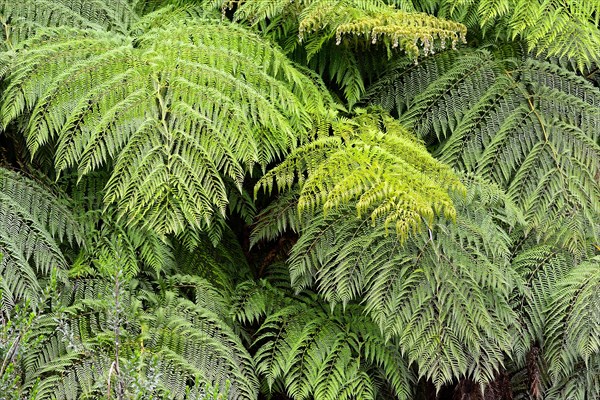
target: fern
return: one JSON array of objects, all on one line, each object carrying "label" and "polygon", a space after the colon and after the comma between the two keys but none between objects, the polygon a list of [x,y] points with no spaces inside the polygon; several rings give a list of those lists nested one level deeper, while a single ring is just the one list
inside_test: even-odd
[{"label": "fern", "polygon": [[134,11],[132,2],[128,0],[112,0],[108,1],[94,0],[90,1],[74,0],[21,0],[17,2],[9,0],[1,0],[0,5],[0,22],[2,26],[0,37],[0,50],[12,49],[25,39],[34,35],[37,30],[44,27],[70,26],[74,27],[108,30],[126,34],[130,25],[136,22],[139,17]]},{"label": "fern", "polygon": [[[401,120],[411,126],[429,142],[439,142],[435,151],[438,159],[464,171],[471,171],[493,180],[505,189],[513,201],[523,209],[532,229],[536,230],[540,238],[548,238],[567,245],[573,250],[588,251],[588,237],[597,238],[600,195],[598,180],[600,152],[598,137],[600,122],[597,106],[600,100],[600,92],[585,80],[556,65],[532,59],[496,59],[493,54],[482,51],[466,51],[459,57],[453,53],[430,57],[418,67],[393,71],[373,88],[371,100],[402,113]],[[387,90],[383,85],[393,80],[395,84]]]},{"label": "fern", "polygon": [[[256,399],[258,387],[253,361],[229,323],[228,298],[208,282],[199,277],[176,275],[169,278],[156,294],[146,282],[127,281],[119,265],[105,265],[109,260],[105,259],[97,266],[109,272],[116,268],[116,279],[123,279],[117,284],[101,274],[93,273],[77,278],[64,288],[61,297],[55,300],[58,311],[41,317],[32,329],[43,338],[35,350],[29,353],[24,363],[26,373],[25,388],[41,398],[74,399],[89,396],[96,397],[119,390],[119,383],[137,379],[152,380],[155,386],[150,395],[183,400],[190,388],[190,381],[202,386],[211,385],[231,399]],[[140,356],[143,367],[137,367],[138,378],[125,376],[115,365],[117,345],[121,364]],[[135,398],[135,387],[122,387],[123,392]],[[197,297],[192,301],[184,295],[192,286]]]},{"label": "fern", "polygon": [[356,299],[363,298],[366,310],[388,338],[397,338],[399,347],[418,368],[420,375],[432,380],[438,388],[462,376],[471,377],[482,386],[494,379],[496,372],[503,363],[504,355],[512,350],[512,327],[517,317],[509,303],[509,293],[521,282],[509,266],[511,240],[501,227],[505,224],[515,227],[524,222],[518,209],[499,188],[465,176],[468,189],[466,198],[456,197],[455,202],[458,206],[456,225],[439,219],[426,233],[412,235],[404,245],[396,235],[388,235],[383,223],[371,227],[370,216],[352,217],[352,205],[345,205],[325,213],[320,210],[301,224],[300,236],[290,255],[289,265],[293,287],[297,290],[315,286],[326,301],[335,304],[349,305]]},{"label": "fern", "polygon": [[176,21],[133,37],[93,30],[56,29],[30,40],[18,52],[6,81],[6,89],[1,108],[3,125],[24,114],[30,114],[26,133],[29,149],[34,153],[49,142],[56,145],[55,166],[60,171],[76,166],[81,176],[108,164],[114,167],[106,189],[105,204],[116,204],[118,218],[128,224],[153,229],[160,234],[181,232],[188,226],[210,230],[212,223],[225,215],[228,203],[228,178],[239,191],[247,172],[256,163],[264,167],[307,138],[315,117],[324,112],[326,97],[311,80],[296,69],[279,51],[243,29],[228,24],[191,18]]},{"label": "fern", "polygon": [[[223,10],[235,9],[234,19],[259,27],[268,36],[282,43],[288,52],[302,54],[298,59],[307,62],[315,70],[322,72],[327,70],[330,78],[342,88],[345,97],[351,105],[357,102],[364,92],[364,78],[370,73],[363,64],[365,58],[372,58],[361,51],[365,47],[380,43],[390,56],[395,49],[401,49],[412,58],[416,58],[419,54],[429,54],[440,48],[454,46],[465,37],[466,30],[463,25],[450,21],[436,18],[427,14],[414,12],[413,8],[397,8],[381,0],[305,0],[292,2],[284,0],[271,1],[253,0],[219,0],[211,2]],[[372,57],[374,61],[379,57],[385,57],[385,52]]]},{"label": "fern", "polygon": [[60,243],[64,241],[82,245],[83,235],[69,208],[68,202],[64,197],[54,194],[41,184],[15,172],[0,167],[0,255],[0,268],[3,309],[12,308],[18,301],[25,300],[35,309],[43,299],[48,284],[56,284],[58,280],[64,279],[68,264],[60,248]]},{"label": "fern", "polygon": [[359,114],[354,120],[341,120],[333,126],[334,136],[323,137],[297,149],[279,165],[265,175],[259,182],[256,189],[264,188],[270,192],[274,186],[283,190],[290,189],[296,181],[301,185],[297,209],[311,213],[322,207],[326,214],[354,200],[359,218],[365,215],[370,217],[373,224],[381,218],[385,227],[392,226],[401,238],[420,227],[423,221],[431,224],[437,212],[450,217],[456,215],[448,191],[453,190],[462,190],[462,185],[449,168],[431,158],[424,147],[400,125],[387,115],[376,112]]},{"label": "fern", "polygon": [[[288,395],[295,399],[317,398],[322,399],[365,399],[388,398],[406,399],[410,398],[413,379],[404,359],[394,344],[383,341],[376,326],[361,314],[360,308],[347,309],[345,314],[339,311],[331,313],[314,305],[308,309],[305,305],[298,304],[283,308],[267,317],[261,326],[257,340],[259,346],[256,356],[259,372],[265,375],[267,383],[271,386],[280,379]],[[392,387],[392,397],[379,397],[385,393],[374,378],[378,375]]]},{"label": "fern", "polygon": [[[442,0],[436,2],[441,11],[440,15],[463,23],[471,30],[482,29],[484,37],[500,37],[511,40],[518,39],[525,41],[529,50],[538,55],[542,54],[572,60],[580,70],[597,61],[600,48],[600,30],[598,29],[600,9],[600,3],[594,0],[565,2],[557,0],[490,0]],[[418,9],[420,2],[414,2]]]},{"label": "fern", "polygon": [[[598,257],[577,266],[558,283],[551,295],[551,300],[547,310],[549,319],[545,332],[546,339],[545,351],[549,365],[549,370],[557,382],[561,378],[568,377],[575,372],[579,373],[577,363],[582,362],[590,366],[591,374],[598,373],[598,364],[600,352],[600,334],[598,330],[600,323],[600,266]],[[589,397],[593,398],[592,394],[597,388],[589,387]]]}]

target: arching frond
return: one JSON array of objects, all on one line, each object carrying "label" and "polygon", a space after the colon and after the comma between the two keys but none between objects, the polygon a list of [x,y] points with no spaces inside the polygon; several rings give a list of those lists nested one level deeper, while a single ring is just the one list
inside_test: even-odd
[{"label": "arching frond", "polygon": [[227,179],[239,191],[247,172],[256,164],[264,167],[307,138],[313,127],[313,119],[325,114],[327,97],[313,81],[294,67],[280,51],[242,28],[212,20],[181,18],[166,25],[146,31],[135,37],[93,30],[56,29],[30,40],[18,52],[7,76],[1,111],[3,125],[24,114],[30,114],[26,133],[29,149],[34,152],[51,141],[56,147],[55,165],[59,171],[76,166],[82,176],[107,164],[113,165],[113,172],[106,188],[105,203],[117,205],[118,215],[123,222],[153,229],[160,234],[181,232],[187,227],[210,229],[212,223],[225,215],[229,201]]},{"label": "arching frond", "polygon": [[526,359],[527,355],[534,343],[544,343],[544,332],[548,319],[547,309],[552,300],[551,297],[557,285],[571,269],[575,261],[572,255],[562,249],[547,245],[533,245],[526,245],[513,253],[512,268],[522,277],[524,285],[520,290],[516,291],[513,300],[513,309],[517,312],[520,322],[517,338],[513,351],[514,360],[523,363]]},{"label": "arching frond", "polygon": [[[523,209],[532,229],[542,238],[551,238],[573,250],[588,251],[589,237],[597,238],[600,206],[600,147],[598,143],[600,128],[600,114],[596,111],[600,100],[600,91],[582,78],[556,65],[531,59],[497,59],[491,53],[466,51],[458,58],[455,52],[427,58],[417,67],[392,71],[373,91],[371,99],[389,108],[396,108],[404,121],[430,142],[440,141],[435,153],[438,159],[462,170],[471,171],[491,179],[503,187],[514,202]],[[388,90],[383,85],[393,80],[393,84]]]},{"label": "arching frond", "polygon": [[431,224],[437,213],[450,217],[455,217],[455,211],[448,192],[452,190],[462,190],[462,185],[451,169],[433,159],[424,147],[402,126],[386,114],[375,112],[361,114],[352,120],[341,120],[333,126],[334,135],[320,138],[297,149],[279,165],[267,173],[259,182],[256,189],[264,188],[269,191],[276,187],[282,190],[288,190],[297,182],[299,186],[298,211],[312,213],[322,208],[326,214],[353,201],[359,218],[366,215],[374,224],[381,219],[385,228],[392,227],[402,239],[420,227],[424,221]]},{"label": "arching frond", "polygon": [[17,301],[26,300],[35,308],[44,295],[44,290],[50,281],[56,282],[59,274],[63,277],[68,265],[59,246],[62,241],[81,244],[83,240],[83,234],[71,211],[65,198],[54,193],[46,187],[18,173],[0,167],[0,284],[2,296],[3,309],[12,307]]},{"label": "arching frond", "polygon": [[23,0],[16,1],[10,0],[1,0],[0,5],[0,23],[2,27],[0,31],[0,50],[12,49],[20,42],[34,34],[39,28],[65,26],[106,30],[122,33],[126,33],[130,25],[137,21],[138,17],[134,11],[130,0]]},{"label": "arching frond", "polygon": [[397,338],[399,347],[418,368],[419,374],[432,380],[438,388],[460,377],[470,377],[482,386],[493,380],[512,344],[512,327],[517,320],[509,302],[509,295],[520,279],[509,267],[511,239],[501,226],[516,226],[524,221],[517,208],[498,187],[466,177],[468,184],[467,198],[456,196],[457,211],[456,224],[441,220],[421,235],[414,235],[403,244],[396,235],[387,234],[384,224],[371,225],[371,216],[352,217],[352,206],[339,207],[325,214],[319,211],[302,226],[297,244],[293,248],[289,262],[292,284],[297,290],[313,286],[330,304],[351,304],[353,300],[363,298],[366,310],[388,338]]},{"label": "arching frond", "polygon": [[[441,48],[452,47],[465,38],[466,30],[462,25],[452,21],[437,18],[424,13],[416,13],[412,7],[396,7],[382,0],[303,0],[299,1],[279,0],[268,1],[258,0],[216,0],[211,3],[224,10],[235,8],[234,20],[245,22],[258,27],[268,36],[281,43],[288,52],[296,52],[302,48],[302,56],[314,70],[321,72],[328,71],[329,78],[342,88],[346,98],[351,105],[359,100],[364,91],[364,75],[370,74],[363,63],[370,56],[364,52],[364,48],[378,44],[388,52],[388,56],[397,48],[402,50],[415,59],[420,54],[429,54]],[[380,52],[374,58],[385,58],[385,52]]]},{"label": "arching frond", "polygon": [[[596,257],[588,262],[584,262],[573,268],[556,286],[551,295],[551,301],[547,308],[548,322],[545,332],[546,339],[545,352],[551,374],[557,381],[561,378],[568,377],[575,372],[580,373],[576,367],[578,363],[582,363],[598,373],[600,350],[600,289],[600,258]],[[598,389],[590,387],[590,399],[593,391]]]},{"label": "arching frond", "polygon": [[392,387],[393,399],[410,399],[414,379],[396,344],[382,340],[378,327],[363,315],[360,307],[350,307],[344,312],[339,309],[331,313],[315,304],[310,307],[294,305],[283,308],[269,316],[260,327],[257,343],[259,347],[255,357],[258,365],[258,371],[264,375],[270,386],[280,379],[288,395],[297,400],[316,398],[325,400],[342,399],[380,399],[380,387],[376,380],[377,375]]},{"label": "arching frond", "polygon": [[[442,0],[434,2],[439,6],[441,16],[462,22],[470,29],[483,31],[484,36],[524,40],[527,44],[528,48],[539,55],[544,54],[574,61],[580,70],[599,60],[600,48],[600,32],[599,28],[600,2],[593,0],[564,2],[557,0]],[[415,5],[419,10],[419,2],[414,1]]]},{"label": "arching frond", "polygon": [[[40,336],[40,341],[24,360],[26,375],[24,387],[37,393],[38,398],[77,399],[84,397],[98,397],[119,391],[124,395],[135,399],[143,388],[150,397],[183,399],[192,386],[219,388],[216,391],[230,399],[257,399],[258,383],[254,371],[254,363],[238,336],[228,323],[229,315],[227,293],[223,294],[209,282],[199,277],[180,275],[171,276],[157,293],[146,283],[135,280],[128,281],[119,264],[112,266],[98,266],[116,274],[112,280],[100,274],[79,277],[63,288],[61,298],[55,300],[59,311],[40,317],[34,329]],[[132,384],[140,380],[146,381],[151,389],[138,387]],[[137,367],[128,365],[136,357],[140,357]],[[193,287],[196,296],[187,298]]]}]

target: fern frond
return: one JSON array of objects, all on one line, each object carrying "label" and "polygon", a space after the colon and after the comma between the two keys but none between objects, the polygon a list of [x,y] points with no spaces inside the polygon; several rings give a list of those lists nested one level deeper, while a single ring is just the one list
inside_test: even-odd
[{"label": "fern frond", "polygon": [[115,165],[106,189],[105,203],[117,205],[119,219],[128,224],[146,227],[161,234],[182,232],[187,227],[210,229],[211,224],[225,215],[229,201],[227,180],[231,180],[239,192],[246,173],[256,164],[264,167],[307,138],[313,127],[313,118],[326,112],[327,97],[312,80],[301,72],[276,48],[240,27],[212,20],[188,18],[152,29],[134,37],[92,30],[61,29],[50,31],[28,42],[18,51],[6,81],[7,87],[0,112],[4,125],[26,113],[30,114],[26,134],[30,150],[34,153],[48,142],[56,142],[55,167],[60,171],[76,166],[81,176],[108,164]]},{"label": "fern frond", "polygon": [[313,213],[322,207],[325,214],[354,201],[358,218],[368,215],[374,224],[379,220],[383,220],[385,227],[393,227],[401,239],[421,226],[423,221],[432,222],[437,213],[454,218],[455,212],[448,191],[462,189],[462,185],[451,169],[433,159],[422,145],[403,127],[387,115],[375,112],[360,114],[352,120],[341,120],[333,126],[334,136],[320,138],[297,149],[279,165],[267,173],[259,182],[255,191],[263,188],[270,192],[275,186],[281,190],[289,190],[297,181],[300,186],[298,210]]},{"label": "fern frond", "polygon": [[331,313],[315,304],[309,307],[296,304],[281,309],[268,317],[261,326],[256,343],[260,346],[255,356],[259,372],[263,374],[271,387],[276,381],[281,380],[288,395],[296,399],[308,399],[312,398],[327,399],[379,399],[377,387],[372,378],[373,370],[378,369],[384,378],[393,388],[393,399],[408,399],[412,392],[413,378],[404,359],[395,345],[383,341],[376,325],[361,313],[360,307],[353,307],[345,312],[338,310]]},{"label": "fern frond", "polygon": [[[283,44],[285,49],[290,53],[299,54],[300,61],[307,62],[315,71],[329,71],[329,77],[339,85],[351,106],[357,102],[364,92],[364,78],[372,73],[364,65],[364,58],[384,58],[387,50],[388,59],[395,49],[401,49],[412,58],[416,58],[419,54],[428,54],[446,47],[455,46],[457,42],[463,41],[466,33],[464,26],[449,20],[434,17],[428,14],[415,12],[413,7],[397,7],[381,0],[304,0],[291,2],[284,0],[267,1],[259,0],[219,0],[211,2],[223,10],[235,8],[234,19],[259,27],[266,35]],[[380,43],[383,51],[375,56],[365,54],[364,49],[370,47],[376,49]]]},{"label": "fern frond", "polygon": [[509,267],[511,239],[503,229],[504,224],[515,226],[523,222],[516,207],[499,188],[476,179],[467,179],[467,198],[456,197],[457,211],[456,224],[441,220],[421,235],[412,235],[404,244],[394,235],[388,235],[383,224],[370,226],[369,217],[350,218],[351,206],[317,214],[302,227],[300,238],[292,251],[289,262],[292,284],[297,290],[314,286],[327,302],[346,305],[359,298],[363,298],[368,313],[388,338],[397,338],[402,352],[418,367],[419,375],[431,379],[438,388],[460,377],[470,377],[482,386],[493,380],[513,342],[512,328],[517,318],[509,303],[509,295],[520,280]]},{"label": "fern frond", "polygon": [[69,207],[68,201],[62,196],[53,193],[46,187],[18,173],[0,167],[0,270],[2,294],[2,300],[5,306],[11,306],[22,299],[28,301],[33,308],[37,308],[38,304],[42,299],[47,283],[64,277],[68,264],[59,246],[62,241],[77,244],[83,244],[83,234]]},{"label": "fern frond", "polygon": [[597,62],[600,48],[600,31],[598,27],[600,8],[598,1],[575,1],[567,3],[557,0],[482,0],[478,1],[464,0],[442,0],[437,2],[440,8],[447,10],[441,15],[465,24],[470,31],[481,29],[483,36],[492,38],[496,36],[512,40],[517,39],[525,41],[529,50],[535,53],[573,61],[579,70]]},{"label": "fern frond", "polygon": [[569,376],[576,371],[576,365],[581,361],[597,371],[597,363],[600,352],[600,291],[600,259],[596,257],[573,268],[556,286],[551,295],[551,301],[547,308],[548,322],[545,332],[546,342],[544,348],[550,372],[556,380]]},{"label": "fern frond", "polygon": [[[600,197],[600,185],[597,177],[600,172],[600,148],[598,144],[600,91],[584,79],[556,65],[527,58],[522,61],[511,59],[496,59],[491,53],[466,51],[459,59],[455,53],[443,54],[425,59],[421,65],[404,72],[397,70],[381,82],[388,82],[393,77],[398,77],[395,89],[373,94],[372,100],[402,112],[401,121],[412,127],[429,142],[440,142],[435,151],[437,158],[461,170],[474,172],[493,180],[505,189],[513,201],[523,209],[532,229],[536,230],[542,239],[554,240],[569,247],[572,251],[584,251],[590,242],[580,235],[597,238]],[[407,81],[422,78],[421,82],[404,85]]]},{"label": "fern frond", "polygon": [[84,1],[80,0],[1,0],[0,5],[0,22],[4,28],[0,30],[0,50],[12,49],[25,39],[34,35],[40,28],[66,26],[104,30],[108,30],[120,33],[126,33],[130,25],[140,18],[136,15],[130,0],[111,0],[107,1],[99,0]]}]

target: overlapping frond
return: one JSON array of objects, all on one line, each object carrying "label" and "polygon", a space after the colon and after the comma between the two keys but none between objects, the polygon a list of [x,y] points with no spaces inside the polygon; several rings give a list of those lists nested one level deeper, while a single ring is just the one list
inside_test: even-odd
[{"label": "overlapping frond", "polygon": [[432,223],[436,215],[441,214],[451,218],[456,215],[449,193],[454,190],[462,191],[463,186],[450,168],[432,158],[422,144],[408,131],[385,113],[366,112],[350,120],[341,120],[333,125],[334,135],[320,138],[305,145],[292,152],[282,163],[267,173],[259,182],[256,189],[264,188],[270,191],[275,187],[288,191],[296,182],[300,186],[298,204],[299,211],[311,213],[322,208],[326,214],[353,201],[359,218],[365,216],[371,219],[372,225],[381,220],[386,229],[391,226],[402,239],[423,225],[423,221]]},{"label": "overlapping frond", "polygon": [[[224,10],[235,9],[234,19],[260,27],[265,34],[280,42],[288,52],[297,51],[302,44],[303,54],[313,69],[321,72],[328,71],[329,77],[341,87],[347,100],[352,104],[359,100],[364,91],[364,76],[371,73],[365,69],[364,58],[369,56],[360,51],[366,47],[381,43],[390,55],[393,49],[401,49],[414,59],[421,54],[425,55],[446,47],[453,47],[459,42],[464,41],[466,30],[462,24],[434,17],[424,13],[416,13],[412,7],[396,7],[381,0],[304,0],[300,1],[278,0],[273,1],[253,0],[216,0],[214,4]],[[385,58],[385,53],[378,53],[378,57]]]},{"label": "overlapping frond", "polygon": [[551,302],[551,297],[557,285],[571,269],[575,261],[574,257],[563,249],[543,244],[526,245],[518,251],[513,250],[514,254],[511,264],[514,271],[520,275],[523,281],[523,287],[516,291],[512,301],[513,307],[519,317],[519,333],[513,349],[513,356],[516,361],[523,362],[534,343],[544,343],[544,332],[547,322],[548,314],[547,310]]},{"label": "overlapping frond", "polygon": [[64,275],[64,271],[68,268],[68,264],[59,246],[61,242],[82,243],[83,234],[70,209],[67,200],[41,184],[20,174],[0,167],[0,271],[3,308],[13,306],[17,301],[26,300],[35,308],[40,300],[47,285],[51,279],[56,283],[57,275]]},{"label": "overlapping frond", "polygon": [[467,197],[456,196],[455,202],[459,205],[455,224],[441,220],[421,235],[413,235],[404,243],[395,235],[388,234],[383,223],[372,226],[370,215],[355,218],[352,205],[341,206],[326,212],[318,211],[301,226],[299,238],[291,253],[289,264],[293,288],[297,290],[314,286],[327,302],[346,305],[362,298],[369,314],[388,338],[397,338],[399,347],[418,368],[419,374],[432,380],[438,388],[460,377],[468,376],[483,386],[493,379],[512,343],[512,326],[516,321],[516,315],[509,304],[510,293],[520,280],[509,267],[511,239],[502,226],[517,226],[524,221],[518,209],[498,187],[472,178],[465,178],[468,183]]},{"label": "overlapping frond", "polygon": [[[385,398],[406,399],[410,398],[414,379],[405,361],[396,345],[392,342],[386,342],[382,339],[378,327],[362,314],[362,307],[349,307],[344,313],[338,308],[332,314],[315,303],[311,306],[296,304],[281,309],[269,316],[260,327],[257,343],[259,347],[255,357],[258,365],[258,371],[265,376],[270,387],[280,380],[288,395],[297,400],[316,398],[325,400],[342,399],[381,399]],[[385,391],[381,385],[381,381],[386,382],[393,388],[391,397],[385,397]]]},{"label": "overlapping frond", "polygon": [[38,0],[1,0],[0,5],[0,23],[2,27],[0,31],[0,50],[12,49],[20,42],[33,35],[39,28],[65,26],[108,30],[120,33],[126,33],[130,25],[139,19],[134,10],[133,2],[129,0]]},{"label": "overlapping frond", "polygon": [[[573,61],[580,70],[599,60],[600,48],[600,31],[599,27],[600,3],[596,0],[575,1],[567,2],[556,0],[442,0],[436,2],[441,10],[440,15],[462,22],[470,29],[480,29],[486,36],[507,38],[513,40],[517,38],[526,42],[529,49],[539,55],[555,56]],[[416,7],[419,8],[419,2],[414,2]]]},{"label": "overlapping frond", "polygon": [[[458,58],[456,53],[442,54],[428,58],[414,68],[393,70],[374,90],[372,100],[389,108],[396,108],[404,121],[430,142],[439,142],[435,154],[437,158],[461,170],[473,172],[497,182],[524,211],[532,229],[536,229],[540,238],[552,238],[574,250],[588,251],[589,237],[597,238],[600,206],[600,147],[598,143],[600,128],[600,115],[597,110],[600,99],[600,91],[582,78],[556,65],[532,59],[496,59],[493,54],[482,51],[466,51]],[[394,85],[387,89],[382,85],[392,80]]]},{"label": "overlapping frond", "polygon": [[214,220],[224,217],[228,203],[228,185],[239,191],[246,174],[255,163],[264,167],[307,138],[313,127],[313,119],[325,113],[327,96],[312,79],[296,69],[280,51],[242,28],[216,21],[191,18],[176,21],[132,37],[94,30],[56,29],[30,40],[18,52],[7,76],[1,111],[3,126],[23,114],[30,115],[26,133],[29,149],[34,153],[42,146],[52,142],[56,147],[55,165],[59,171],[74,167],[83,175],[108,164],[114,168],[106,189],[105,203],[116,204],[119,217],[124,222],[153,229],[159,233],[182,232],[187,226],[209,229]]},{"label": "overlapping frond", "polygon": [[[36,392],[37,398],[76,399],[84,397],[99,397],[119,391],[128,398],[137,398],[144,394],[152,398],[184,399],[188,391],[195,386],[215,388],[220,395],[230,399],[257,399],[258,384],[254,369],[254,362],[236,333],[229,323],[228,293],[223,293],[210,283],[198,276],[174,275],[164,282],[161,290],[155,293],[146,282],[130,281],[118,270],[112,280],[97,274],[78,277],[63,288],[61,298],[54,301],[60,311],[41,316],[33,328],[41,340],[24,360],[26,376],[24,387],[30,392]],[[128,365],[137,357],[133,366]],[[138,382],[148,383],[139,387]]]},{"label": "overlapping frond", "polygon": [[[548,321],[545,332],[546,339],[545,346],[545,353],[550,372],[557,382],[580,371],[577,364],[584,364],[597,374],[599,369],[600,349],[600,259],[597,257],[587,262],[584,262],[576,266],[562,279],[558,283],[552,292],[547,311],[548,315]],[[589,398],[593,398],[592,393],[597,393],[598,388],[588,387]]]}]

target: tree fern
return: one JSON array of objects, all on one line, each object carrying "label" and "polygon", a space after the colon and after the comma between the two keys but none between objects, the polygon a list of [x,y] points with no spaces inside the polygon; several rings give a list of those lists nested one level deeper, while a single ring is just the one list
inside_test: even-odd
[{"label": "tree fern", "polygon": [[[430,57],[417,67],[406,69],[402,66],[373,87],[371,100],[402,113],[401,120],[410,125],[429,142],[439,141],[435,154],[438,159],[462,170],[471,171],[492,179],[506,189],[511,199],[523,209],[528,220],[540,237],[552,238],[575,249],[587,251],[587,237],[597,237],[600,187],[598,181],[600,150],[598,136],[600,121],[597,106],[600,100],[600,91],[578,76],[553,64],[532,59],[496,59],[491,53],[466,51],[461,57],[453,53]],[[384,87],[391,80],[396,80],[392,86]]]},{"label": "tree fern", "polygon": [[[89,396],[96,397],[118,392],[120,383],[132,379],[154,380],[154,389],[147,395],[183,399],[190,387],[190,380],[198,385],[216,387],[230,399],[256,399],[258,386],[253,362],[236,333],[228,324],[227,300],[208,282],[198,277],[174,276],[164,283],[160,291],[154,292],[148,282],[128,281],[117,264],[105,270],[115,272],[117,281],[103,278],[96,273],[80,276],[63,289],[61,297],[55,301],[56,311],[41,317],[33,330],[43,338],[35,350],[29,353],[25,362],[26,377],[25,387],[40,398],[73,399]],[[141,356],[136,372],[140,376],[126,377],[118,365]],[[193,287],[199,297],[192,301],[182,294]],[[135,388],[123,386],[122,393],[135,397]]]},{"label": "tree fern", "polygon": [[[526,41],[528,49],[539,55],[543,54],[572,60],[580,70],[594,62],[597,62],[600,48],[600,32],[598,28],[600,9],[600,3],[594,0],[565,2],[556,0],[496,0],[492,1],[458,0],[443,0],[435,2],[439,8],[439,15],[462,22],[470,29],[483,31],[483,35],[491,38],[518,39]],[[414,2],[418,10],[421,2]]]},{"label": "tree fern", "polygon": [[311,67],[336,82],[343,91],[345,97],[352,106],[364,92],[364,80],[370,73],[364,64],[366,58],[376,63],[378,58],[386,58],[385,51],[372,56],[362,50],[366,47],[381,43],[390,56],[394,49],[401,49],[411,58],[415,58],[420,54],[426,55],[446,46],[453,47],[460,41],[464,40],[466,31],[463,25],[450,21],[436,18],[427,14],[415,12],[413,8],[397,8],[380,0],[305,0],[292,2],[283,0],[272,1],[250,0],[219,0],[212,2],[223,11],[234,8],[234,20],[248,23],[258,27],[268,36],[280,42],[288,53],[297,54],[301,62],[308,62]]},{"label": "tree fern", "polygon": [[598,387],[600,367],[600,308],[600,261],[597,257],[574,268],[556,285],[551,295],[551,301],[548,307],[548,322],[545,332],[546,339],[545,346],[545,352],[551,374],[555,381],[555,386],[568,386],[573,384],[562,382],[565,378],[573,380],[588,380],[589,386],[580,386],[576,384],[576,393],[568,397],[576,399],[593,398],[598,395]]},{"label": "tree fern", "polygon": [[339,207],[326,213],[319,211],[302,223],[299,238],[290,255],[289,264],[293,288],[299,289],[315,286],[327,302],[349,304],[363,297],[366,310],[388,338],[397,338],[399,347],[418,368],[419,374],[432,380],[438,388],[462,376],[469,376],[483,386],[492,380],[503,362],[505,352],[510,352],[512,345],[512,326],[516,321],[516,315],[509,305],[509,293],[520,282],[509,266],[511,240],[501,225],[516,226],[524,221],[519,211],[498,187],[470,179],[466,200],[457,195],[455,202],[459,205],[456,224],[439,220],[421,235],[414,235],[403,245],[396,235],[388,235],[383,223],[371,226],[371,216],[351,217],[352,206]]},{"label": "tree fern", "polygon": [[270,191],[274,186],[284,190],[291,188],[297,181],[300,186],[298,205],[299,210],[311,213],[322,207],[325,214],[354,200],[358,218],[367,215],[374,223],[379,219],[383,220],[386,228],[393,227],[399,236],[403,238],[426,222],[431,224],[437,212],[453,218],[455,212],[448,191],[462,189],[462,184],[449,168],[431,158],[424,147],[407,131],[389,116],[376,112],[366,112],[351,120],[341,120],[333,126],[334,136],[323,137],[297,149],[279,165],[264,176],[257,186],[257,190],[262,187]]},{"label": "tree fern", "polygon": [[18,52],[7,77],[1,112],[4,125],[24,114],[29,114],[29,122],[25,132],[30,150],[34,153],[49,142],[56,146],[55,164],[59,171],[76,166],[81,176],[108,164],[114,169],[106,188],[105,203],[117,205],[119,217],[126,223],[155,229],[158,233],[181,232],[188,226],[206,229],[226,212],[228,201],[227,178],[239,191],[246,174],[255,163],[264,166],[309,137],[308,133],[313,127],[313,118],[324,113],[326,97],[311,79],[297,70],[279,51],[249,32],[229,24],[191,18],[174,22],[131,37],[94,30],[56,29],[30,40]]},{"label": "tree fern", "polygon": [[37,308],[43,297],[43,293],[48,283],[64,276],[68,264],[59,246],[62,241],[81,244],[83,235],[69,208],[65,198],[53,193],[39,183],[27,178],[20,174],[0,167],[0,255],[0,268],[3,308],[11,307],[20,300],[27,300],[31,306]]},{"label": "tree fern", "polygon": [[[281,380],[287,394],[295,399],[343,399],[410,398],[413,377],[397,347],[392,343],[386,343],[382,338],[377,327],[366,317],[361,314],[361,308],[349,307],[345,313],[338,310],[332,313],[315,305],[308,307],[301,303],[283,308],[267,317],[258,333],[257,343],[259,347],[256,356],[259,372],[264,374],[269,385]],[[391,393],[387,393],[377,380],[377,376],[392,387]]]},{"label": "tree fern", "polygon": [[31,36],[41,27],[52,27],[65,26],[109,30],[121,33],[126,33],[130,25],[137,21],[138,17],[134,10],[134,2],[127,0],[114,0],[106,1],[94,0],[90,1],[74,0],[22,0],[18,1],[2,0],[0,4],[0,21],[3,27],[0,34],[1,45],[0,49],[4,50],[13,48],[21,41]]}]

